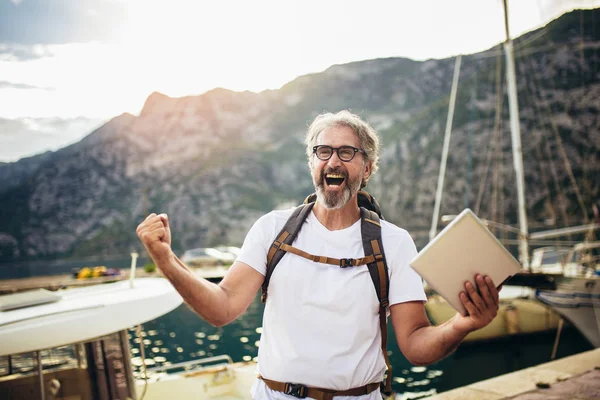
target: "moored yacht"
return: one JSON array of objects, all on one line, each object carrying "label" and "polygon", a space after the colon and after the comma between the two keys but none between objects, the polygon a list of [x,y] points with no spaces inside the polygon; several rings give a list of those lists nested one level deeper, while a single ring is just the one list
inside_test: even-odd
[{"label": "moored yacht", "polygon": [[254,363],[235,364],[226,356],[178,365],[165,366],[158,370],[144,370],[143,376],[134,376],[128,329],[159,317],[173,310],[182,303],[182,298],[165,278],[138,278],[140,279],[56,291],[36,290],[0,296],[0,399],[80,399],[84,400],[189,398],[202,399],[247,399],[255,368]]}]

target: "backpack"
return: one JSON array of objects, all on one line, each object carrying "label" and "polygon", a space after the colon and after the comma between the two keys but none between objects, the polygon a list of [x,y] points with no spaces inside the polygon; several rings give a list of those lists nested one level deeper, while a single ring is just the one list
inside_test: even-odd
[{"label": "backpack", "polygon": [[275,268],[284,255],[289,252],[316,262],[336,265],[342,268],[350,268],[366,264],[373,282],[380,305],[379,312],[382,343],[382,350],[387,368],[387,375],[384,391],[387,393],[391,392],[392,369],[387,352],[387,324],[386,309],[389,305],[388,293],[389,289],[388,269],[382,244],[380,220],[383,220],[379,204],[370,194],[362,190],[357,193],[361,216],[361,233],[365,257],[358,259],[337,259],[329,257],[312,255],[294,247],[292,245],[308,215],[314,206],[316,199],[316,194],[311,194],[305,199],[304,203],[296,208],[272,244],[267,255],[267,266],[264,281],[262,287],[261,302],[266,303],[268,292],[267,291],[270,279]]}]

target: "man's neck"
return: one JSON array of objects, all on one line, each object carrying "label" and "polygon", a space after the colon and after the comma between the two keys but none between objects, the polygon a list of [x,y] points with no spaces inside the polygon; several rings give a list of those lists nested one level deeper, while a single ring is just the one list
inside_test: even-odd
[{"label": "man's neck", "polygon": [[313,209],[313,211],[319,222],[329,230],[339,230],[347,228],[351,226],[360,219],[360,210],[358,206],[357,197],[355,196],[347,202],[345,206],[339,209],[327,209],[317,201]]}]

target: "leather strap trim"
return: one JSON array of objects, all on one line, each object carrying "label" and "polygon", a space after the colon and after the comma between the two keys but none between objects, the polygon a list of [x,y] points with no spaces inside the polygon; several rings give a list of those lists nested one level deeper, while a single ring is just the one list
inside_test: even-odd
[{"label": "leather strap trim", "polygon": [[385,362],[387,367],[387,375],[385,381],[385,387],[384,391],[387,393],[391,393],[392,373],[392,367],[387,351],[387,323],[386,308],[382,306],[379,311],[380,323],[380,327],[382,338],[381,345],[384,357]]},{"label": "leather strap trim", "polygon": [[381,226],[380,223],[370,219],[366,218],[364,220],[380,227]]},{"label": "leather strap trim", "polygon": [[272,259],[276,252],[280,247],[281,245],[289,235],[289,232],[285,231],[280,234],[280,235],[274,242],[269,251],[267,255],[267,264],[270,264]]},{"label": "leather strap trim", "polygon": [[385,266],[382,260],[381,252],[378,240],[372,240],[371,242],[374,254],[377,260],[377,266],[380,279],[380,297],[382,306],[387,307],[389,304],[387,289],[387,274],[385,270]]},{"label": "leather strap trim", "polygon": [[258,374],[258,378],[264,381],[267,386],[272,390],[278,391],[299,398],[304,398],[308,397],[318,400],[332,400],[334,396],[359,396],[368,394],[380,387],[380,382],[372,383],[360,387],[339,391],[328,389],[318,388],[287,382],[279,382],[267,379]]}]

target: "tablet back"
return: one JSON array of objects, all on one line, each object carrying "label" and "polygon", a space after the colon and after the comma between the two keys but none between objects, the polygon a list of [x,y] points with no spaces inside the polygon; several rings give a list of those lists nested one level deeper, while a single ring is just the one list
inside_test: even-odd
[{"label": "tablet back", "polygon": [[488,275],[494,282],[498,286],[511,276],[521,271],[521,265],[504,247],[471,210],[467,208],[463,211],[428,244],[424,247],[410,263],[411,267],[438,293],[445,299],[459,312],[464,315],[468,314],[459,297],[459,293],[464,290],[464,283],[468,280],[476,286],[474,280],[475,274]]}]

